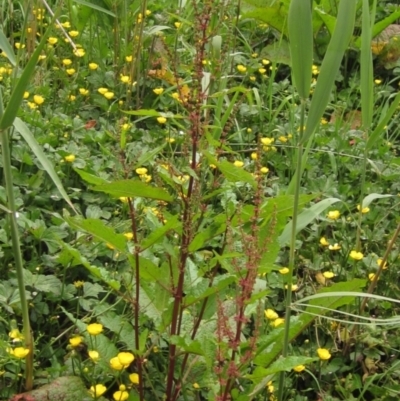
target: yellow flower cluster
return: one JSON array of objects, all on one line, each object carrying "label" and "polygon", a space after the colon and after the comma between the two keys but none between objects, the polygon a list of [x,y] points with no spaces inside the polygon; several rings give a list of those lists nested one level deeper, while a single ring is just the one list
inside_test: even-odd
[{"label": "yellow flower cluster", "polygon": [[122,370],[129,367],[130,365],[134,360],[135,359],[133,354],[129,352],[120,352],[117,356],[110,359],[110,367],[115,370],[121,371]]}]

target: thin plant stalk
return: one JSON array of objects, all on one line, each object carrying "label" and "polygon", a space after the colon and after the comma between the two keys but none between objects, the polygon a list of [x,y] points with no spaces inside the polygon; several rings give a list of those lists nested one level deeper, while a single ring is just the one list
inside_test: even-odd
[{"label": "thin plant stalk", "polygon": [[[283,358],[287,357],[289,348],[290,321],[292,297],[292,279],[294,270],[295,254],[296,238],[297,220],[299,205],[299,200],[301,179],[301,175],[297,173],[295,183],[293,208],[292,229],[290,243],[288,274],[289,280],[287,287],[285,311],[285,317],[284,336],[282,354]],[[305,100],[302,100],[301,105],[300,128],[300,138],[298,147],[296,169],[299,172],[301,168],[303,153],[303,147],[301,139],[304,131],[305,111]],[[279,379],[279,387],[278,400],[283,401],[284,387],[285,371],[281,371]]]},{"label": "thin plant stalk", "polygon": [[[10,212],[8,216],[10,227],[15,268],[17,273],[17,278],[23,323],[23,334],[25,343],[25,347],[29,349],[29,352],[25,359],[25,390],[31,390],[33,386],[33,338],[30,325],[28,304],[25,291],[25,287],[23,275],[23,261],[21,253],[17,219],[17,213],[13,189],[13,183],[11,165],[11,157],[9,135],[10,128],[0,132],[3,161],[3,168],[6,187],[7,199],[7,206]],[[0,110],[0,115],[3,115],[3,110]],[[2,104],[0,107],[2,109]]]}]

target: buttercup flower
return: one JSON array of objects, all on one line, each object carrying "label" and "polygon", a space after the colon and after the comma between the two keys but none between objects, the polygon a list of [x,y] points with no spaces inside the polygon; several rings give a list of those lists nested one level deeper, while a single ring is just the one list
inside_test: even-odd
[{"label": "buttercup flower", "polygon": [[39,105],[43,104],[45,99],[43,99],[45,98],[39,95],[34,95],[33,100],[35,104]]},{"label": "buttercup flower", "polygon": [[98,88],[98,92],[103,95],[108,92],[108,89],[103,87],[99,87],[101,88]]},{"label": "buttercup flower", "polygon": [[117,356],[120,362],[124,367],[128,367],[134,360],[135,359],[133,354],[129,352],[120,352]]},{"label": "buttercup flower", "polygon": [[133,233],[129,232],[123,234],[125,237],[126,238],[129,240],[132,240],[133,238]]},{"label": "buttercup flower", "polygon": [[88,65],[90,70],[94,70],[98,69],[98,64],[97,64],[93,62],[92,63],[88,63],[90,64]]},{"label": "buttercup flower", "polygon": [[70,163],[74,162],[76,158],[75,155],[71,154],[64,157],[64,159],[65,161]]},{"label": "buttercup flower", "polygon": [[334,277],[336,275],[333,272],[329,271],[325,272],[324,271],[323,275],[325,278],[330,279]]},{"label": "buttercup flower", "polygon": [[69,95],[68,100],[71,101],[75,101],[76,100],[76,96],[74,95]]},{"label": "buttercup flower", "polygon": [[333,251],[337,250],[340,250],[341,248],[342,247],[338,244],[336,243],[333,245],[329,245],[328,249]]},{"label": "buttercup flower", "polygon": [[146,168],[142,167],[138,168],[134,171],[139,175],[143,175],[147,174],[148,170]]},{"label": "buttercup flower", "polygon": [[17,329],[13,329],[9,332],[9,336],[11,339],[18,340],[22,340],[23,338],[23,334]]},{"label": "buttercup flower", "polygon": [[[292,284],[291,287],[291,291],[297,291],[298,289],[298,285],[296,284]],[[288,289],[288,285],[285,285],[285,289]]]},{"label": "buttercup flower", "polygon": [[90,393],[93,398],[95,398],[99,397],[105,393],[107,389],[103,384],[96,384],[95,386],[91,386],[89,390]]},{"label": "buttercup flower", "polygon": [[71,69],[67,69],[66,72],[67,74],[71,76],[72,75],[77,71],[73,68],[69,68]]},{"label": "buttercup flower", "polygon": [[263,59],[262,62],[263,65],[267,65],[270,64],[270,61],[266,59]]},{"label": "buttercup flower", "polygon": [[80,34],[78,33],[80,32],[73,30],[68,32],[70,37],[76,37]]},{"label": "buttercup flower", "polygon": [[109,100],[110,100],[114,97],[114,93],[109,91],[106,92],[102,95],[107,98]]},{"label": "buttercup flower", "polygon": [[[383,260],[379,258],[377,261],[378,266],[380,267],[382,263]],[[386,261],[382,268],[384,270],[385,270],[389,267],[387,267],[387,263]]]},{"label": "buttercup flower", "polygon": [[72,347],[76,347],[82,343],[82,337],[80,336],[75,336],[69,339],[69,343],[70,343]]},{"label": "buttercup flower", "polygon": [[84,88],[79,88],[79,91],[81,95],[86,96],[89,94],[89,90]]},{"label": "buttercup flower", "polygon": [[321,237],[320,242],[321,245],[324,246],[329,246],[329,244],[325,237]]},{"label": "buttercup flower", "polygon": [[30,94],[28,93],[30,92],[25,91],[23,95],[23,98],[26,99],[28,98]]},{"label": "buttercup flower", "polygon": [[327,215],[327,218],[331,220],[337,220],[340,216],[340,212],[337,210],[332,210],[334,211],[329,211]]},{"label": "buttercup flower", "polygon": [[118,357],[118,356],[110,359],[110,367],[115,370],[119,371],[124,369],[124,365],[122,365]]},{"label": "buttercup flower", "polygon": [[76,57],[82,57],[86,54],[85,53],[84,49],[80,48],[76,48],[78,49],[74,50],[74,52],[73,52]]},{"label": "buttercup flower", "polygon": [[274,141],[274,138],[263,137],[265,138],[261,138],[261,142],[262,144],[267,146],[271,145]]},{"label": "buttercup flower", "polygon": [[180,22],[175,22],[174,24],[177,29],[179,29],[181,27],[182,23]]},{"label": "buttercup flower", "polygon": [[233,163],[235,165],[233,166],[239,167],[243,167],[244,163],[244,162],[237,160]]},{"label": "buttercup flower", "polygon": [[58,39],[54,37],[49,37],[48,39],[48,43],[52,45],[55,45],[58,41]]},{"label": "buttercup flower", "polygon": [[278,318],[274,320],[271,324],[275,327],[277,327],[283,324],[284,324],[284,319],[282,318]]},{"label": "buttercup flower", "polygon": [[246,72],[247,70],[247,69],[243,64],[242,66],[241,64],[237,66],[237,70],[242,73]]},{"label": "buttercup flower", "polygon": [[268,167],[261,167],[260,172],[263,174],[267,174],[269,171]]},{"label": "buttercup flower", "polygon": [[11,351],[12,355],[19,359],[23,359],[24,358],[29,354],[30,350],[27,348],[22,347],[18,347],[14,349],[13,348],[12,353]]},{"label": "buttercup flower", "polygon": [[[369,212],[370,210],[370,208],[368,207],[363,207],[361,211],[362,214],[365,214]],[[357,205],[357,210],[360,211],[360,205]]]},{"label": "buttercup flower", "polygon": [[353,259],[358,261],[363,259],[364,255],[362,253],[355,250],[352,250],[350,253],[349,257]]},{"label": "buttercup flower", "polygon": [[370,281],[374,281],[375,280],[375,276],[377,276],[373,273],[369,273],[368,277]]},{"label": "buttercup flower", "polygon": [[129,83],[130,81],[130,77],[127,75],[125,75],[121,74],[120,77],[121,82],[124,83]]},{"label": "buttercup flower", "polygon": [[200,387],[200,385],[196,382],[194,383],[193,384],[193,388],[195,389],[199,389]]},{"label": "buttercup flower", "polygon": [[74,283],[73,283],[75,287],[75,288],[79,288],[84,286],[84,281],[80,280],[76,280],[78,281],[74,281]]},{"label": "buttercup flower", "polygon": [[299,373],[305,370],[306,367],[303,365],[298,365],[294,367],[293,370],[298,373]]},{"label": "buttercup flower", "polygon": [[127,62],[131,62],[133,58],[132,56],[126,56],[125,59]]},{"label": "buttercup flower", "polygon": [[87,325],[87,330],[90,335],[95,336],[101,333],[102,333],[103,329],[103,325],[98,323],[94,323]]},{"label": "buttercup flower", "polygon": [[129,375],[129,379],[131,382],[131,383],[135,384],[139,384],[139,375],[137,373],[133,373]]},{"label": "buttercup flower", "polygon": [[265,74],[266,73],[266,69],[264,68],[259,68],[258,70],[260,74]]},{"label": "buttercup flower", "polygon": [[165,117],[159,116],[161,117],[157,117],[157,122],[160,124],[165,124],[167,120]]},{"label": "buttercup flower", "polygon": [[279,315],[272,309],[267,309],[264,311],[265,317],[269,320],[275,320],[279,318]]},{"label": "buttercup flower", "polygon": [[153,91],[156,95],[160,95],[163,93],[164,89],[161,87],[153,89]]},{"label": "buttercup flower", "polygon": [[91,360],[95,362],[98,360],[99,360],[100,356],[98,352],[99,351],[94,350],[90,350],[89,352],[88,350],[88,354]]},{"label": "buttercup flower", "polygon": [[332,357],[331,356],[330,352],[326,349],[322,348],[318,348],[317,351],[318,357],[322,360],[328,360]]},{"label": "buttercup flower", "polygon": [[67,29],[71,28],[71,25],[69,21],[67,21],[65,22],[60,24],[65,28]]},{"label": "buttercup flower", "polygon": [[128,399],[129,397],[129,393],[126,391],[116,391],[113,395],[114,400],[117,401],[124,401]]},{"label": "buttercup flower", "polygon": [[64,66],[68,66],[72,64],[72,60],[68,59],[64,59],[63,58],[62,63]]},{"label": "buttercup flower", "polygon": [[281,274],[285,274],[289,273],[289,269],[288,267],[284,267],[280,269],[279,268],[279,273]]}]

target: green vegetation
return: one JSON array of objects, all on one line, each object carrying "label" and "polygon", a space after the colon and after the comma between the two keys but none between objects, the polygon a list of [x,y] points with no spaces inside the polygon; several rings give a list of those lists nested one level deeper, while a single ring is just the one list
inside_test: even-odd
[{"label": "green vegetation", "polygon": [[[399,138],[400,9],[392,2],[380,0],[279,0],[82,1],[18,3],[4,0],[0,7],[0,173],[0,400],[18,399],[20,393],[33,390],[34,399],[89,399],[131,401],[397,400],[400,392],[399,362],[400,332],[399,244],[400,178]],[[65,385],[66,398],[53,390]]]}]

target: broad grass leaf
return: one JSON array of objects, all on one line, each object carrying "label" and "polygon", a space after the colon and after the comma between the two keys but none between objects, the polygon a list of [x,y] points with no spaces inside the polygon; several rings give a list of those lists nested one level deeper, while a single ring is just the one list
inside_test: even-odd
[{"label": "broad grass leaf", "polygon": [[[300,232],[304,228],[318,217],[322,212],[333,204],[337,202],[341,202],[341,199],[335,198],[327,198],[313,205],[299,214],[297,220],[296,233]],[[279,243],[283,246],[290,240],[292,229],[292,224],[290,221],[286,226],[283,232],[279,238]]]},{"label": "broad grass leaf", "polygon": [[27,143],[32,151],[35,155],[42,166],[50,177],[57,188],[61,195],[75,213],[78,213],[74,207],[70,199],[63,186],[61,181],[52,164],[49,160],[36,140],[34,136],[28,127],[20,118],[16,117],[13,123],[14,127],[21,135]]},{"label": "broad grass leaf", "polygon": [[132,198],[139,197],[161,200],[169,202],[173,200],[172,196],[167,192],[163,189],[153,187],[142,182],[138,180],[120,180],[122,181],[117,181],[107,184],[99,185],[93,188],[94,191],[98,191],[106,193],[116,197],[128,197]]},{"label": "broad grass leaf", "polygon": [[16,67],[16,58],[13,49],[10,44],[7,37],[4,34],[3,30],[0,30],[0,48],[7,57],[13,67]]},{"label": "broad grass leaf", "polygon": [[92,3],[88,1],[80,0],[73,0],[73,2],[77,3],[95,10],[106,14],[110,16],[115,18],[117,16],[112,12],[102,7]]},{"label": "broad grass leaf", "polygon": [[385,194],[379,194],[373,193],[368,195],[363,199],[362,203],[362,207],[366,207],[370,205],[372,201],[376,200],[377,199],[387,198],[396,196],[397,195]]}]

